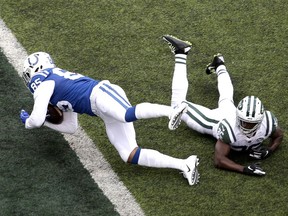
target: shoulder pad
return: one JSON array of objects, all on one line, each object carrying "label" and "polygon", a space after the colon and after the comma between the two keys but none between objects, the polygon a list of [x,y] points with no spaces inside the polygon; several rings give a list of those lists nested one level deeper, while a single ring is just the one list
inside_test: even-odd
[{"label": "shoulder pad", "polygon": [[266,131],[265,136],[269,136],[270,135],[275,131],[278,126],[278,121],[274,114],[273,113],[269,111],[265,111],[266,125]]},{"label": "shoulder pad", "polygon": [[217,132],[219,139],[223,141],[223,142],[227,144],[234,143],[236,141],[236,137],[234,133],[233,129],[230,124],[227,120],[228,119],[223,119],[220,123],[218,127]]}]

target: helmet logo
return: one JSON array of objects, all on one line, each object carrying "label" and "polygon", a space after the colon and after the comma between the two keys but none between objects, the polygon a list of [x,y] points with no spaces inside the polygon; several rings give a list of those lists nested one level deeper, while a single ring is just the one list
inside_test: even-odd
[{"label": "helmet logo", "polygon": [[33,62],[35,63],[31,62],[31,58],[28,58],[28,62],[30,66],[35,66],[39,61],[38,55],[34,55],[35,59],[35,62]]}]

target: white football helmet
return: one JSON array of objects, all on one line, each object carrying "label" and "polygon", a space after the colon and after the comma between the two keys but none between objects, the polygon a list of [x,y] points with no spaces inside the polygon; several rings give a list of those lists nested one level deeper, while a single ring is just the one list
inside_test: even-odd
[{"label": "white football helmet", "polygon": [[37,52],[28,56],[26,60],[24,62],[24,70],[22,76],[23,79],[26,85],[29,83],[32,77],[35,73],[47,68],[55,68],[56,66],[53,60],[49,54],[44,52]]},{"label": "white football helmet", "polygon": [[262,103],[258,97],[252,96],[246,96],[246,97],[242,99],[239,103],[237,107],[236,116],[237,114],[237,122],[240,128],[240,129],[246,136],[251,137],[253,136],[260,126],[264,116],[264,107]]}]

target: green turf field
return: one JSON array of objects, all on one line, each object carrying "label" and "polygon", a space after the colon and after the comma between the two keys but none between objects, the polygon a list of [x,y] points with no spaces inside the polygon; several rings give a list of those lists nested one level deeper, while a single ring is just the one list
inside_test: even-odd
[{"label": "green turf field", "polygon": [[[286,109],[288,102],[287,78],[288,34],[288,2],[284,0],[271,1],[265,0],[244,1],[236,0],[199,1],[189,0],[185,1],[119,0],[82,1],[78,0],[25,1],[7,0],[0,0],[0,16],[5,22],[28,52],[41,51],[49,52],[54,58],[58,66],[69,70],[83,73],[97,79],[107,79],[122,86],[133,104],[145,101],[169,104],[172,74],[174,65],[174,59],[167,46],[161,39],[162,34],[172,34],[193,43],[192,51],[188,58],[189,86],[188,100],[213,108],[217,106],[218,93],[215,76],[206,76],[204,70],[206,65],[217,52],[221,52],[224,56],[234,84],[235,91],[234,98],[236,103],[246,95],[257,95],[262,101],[267,109],[273,112],[278,118],[280,126],[286,131],[288,119]],[[165,169],[161,170],[127,165],[123,163],[117,153],[107,140],[102,122],[98,119],[85,116],[80,116],[81,125],[95,142],[120,178],[135,197],[147,215],[287,215],[288,189],[288,150],[285,138],[279,151],[261,163],[267,174],[263,179],[215,169],[213,165],[213,147],[215,142],[212,138],[200,135],[190,130],[183,124],[178,130],[172,132],[167,129],[167,119],[160,119],[140,121],[135,123],[139,145],[148,148],[153,148],[172,156],[184,158],[196,153],[201,159],[199,169],[201,175],[200,184],[192,187],[174,170]],[[19,88],[8,85],[3,89],[22,96],[16,101],[18,105],[13,106],[13,113],[7,114],[2,100],[3,94],[1,90],[1,107],[5,122],[11,122],[12,137],[21,134],[17,139],[29,144],[31,138],[37,143],[37,137],[44,131],[27,132],[19,124],[18,111],[24,103],[25,107],[31,107],[31,100],[23,87]],[[67,146],[58,153],[49,146],[41,144],[48,149],[36,148],[43,153],[31,158],[30,164],[36,164],[48,157],[51,163],[56,163],[67,154],[72,154]],[[99,198],[92,196],[91,190],[97,190],[97,185],[90,189],[82,190],[78,197],[74,194],[61,194],[67,203],[81,199],[87,191],[92,201]],[[27,193],[15,194],[15,200],[20,196],[30,196],[37,197],[43,190]],[[61,202],[56,205],[41,203],[44,208],[60,208]],[[254,162],[242,156],[237,160],[243,164]],[[16,156],[27,152],[27,148],[17,148]],[[33,175],[33,170],[18,170],[24,175]],[[6,172],[12,168],[2,166],[1,172]],[[63,179],[68,175],[59,168]],[[1,132],[8,129],[2,123]],[[14,194],[12,190],[7,190],[7,195]],[[21,205],[33,205],[33,201]],[[5,140],[10,140],[4,132]],[[62,187],[71,187],[63,183]],[[78,171],[73,169],[75,176]]]}]

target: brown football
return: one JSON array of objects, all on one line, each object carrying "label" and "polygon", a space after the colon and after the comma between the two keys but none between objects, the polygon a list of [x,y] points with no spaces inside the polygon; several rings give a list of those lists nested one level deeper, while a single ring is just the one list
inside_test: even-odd
[{"label": "brown football", "polygon": [[57,107],[50,104],[49,104],[47,109],[46,120],[47,121],[54,124],[61,124],[63,120],[63,112]]}]

